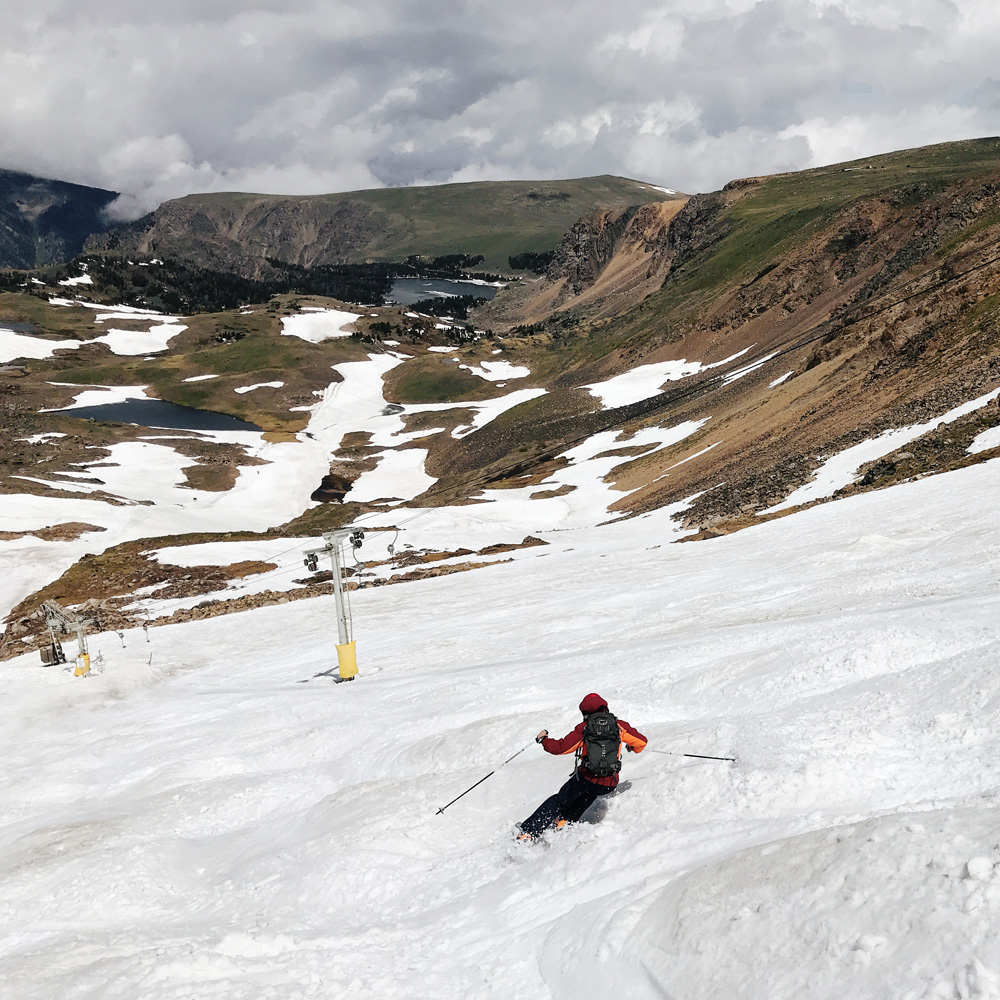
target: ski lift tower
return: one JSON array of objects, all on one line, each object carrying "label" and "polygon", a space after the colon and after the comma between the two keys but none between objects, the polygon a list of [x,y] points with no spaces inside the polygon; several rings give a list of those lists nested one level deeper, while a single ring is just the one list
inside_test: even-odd
[{"label": "ski lift tower", "polygon": [[63,607],[55,600],[48,600],[42,603],[42,609],[49,631],[51,642],[49,649],[42,649],[42,662],[48,664],[55,664],[67,662],[58,635],[67,635],[76,632],[77,654],[74,675],[78,677],[88,675],[90,671],[90,659],[86,636],[86,628],[95,624],[94,620],[80,615]]},{"label": "ski lift tower", "polygon": [[352,548],[356,550],[362,545],[364,534],[362,529],[350,526],[323,534],[324,546],[305,551],[304,565],[312,572],[317,572],[319,555],[324,553],[330,557],[334,590],[339,641],[336,646],[341,681],[353,680],[358,672],[356,657],[356,646],[353,636],[353,625],[350,607],[349,592],[344,579],[344,543],[349,540]]}]

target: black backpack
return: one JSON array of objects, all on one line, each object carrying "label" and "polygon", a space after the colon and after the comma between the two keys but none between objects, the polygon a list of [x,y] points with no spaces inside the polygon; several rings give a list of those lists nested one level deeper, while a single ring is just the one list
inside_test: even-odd
[{"label": "black backpack", "polygon": [[621,740],[617,719],[610,712],[600,711],[588,715],[585,721],[583,731],[583,745],[581,763],[595,777],[606,778],[620,771],[619,749]]}]

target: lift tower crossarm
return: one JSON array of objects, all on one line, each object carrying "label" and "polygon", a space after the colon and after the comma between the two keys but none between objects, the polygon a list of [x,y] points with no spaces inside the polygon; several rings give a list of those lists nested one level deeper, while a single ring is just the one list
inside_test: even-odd
[{"label": "lift tower crossarm", "polygon": [[343,574],[344,563],[343,554],[343,543],[349,539],[354,549],[361,547],[364,536],[363,529],[348,526],[323,534],[324,546],[304,551],[304,565],[314,573],[318,567],[318,559],[321,554],[328,555],[331,561],[332,578],[335,599],[338,634],[337,652],[341,680],[352,680],[357,673],[355,645],[353,638],[353,624],[350,613],[349,600],[345,599],[346,586]]},{"label": "lift tower crossarm", "polygon": [[47,600],[42,603],[42,610],[53,641],[53,649],[57,644],[56,631],[64,635],[75,632],[78,646],[77,658],[78,662],[74,672],[76,676],[84,676],[90,672],[89,651],[86,640],[86,630],[88,626],[93,627],[96,623],[94,619],[85,617],[62,606],[54,600]]}]

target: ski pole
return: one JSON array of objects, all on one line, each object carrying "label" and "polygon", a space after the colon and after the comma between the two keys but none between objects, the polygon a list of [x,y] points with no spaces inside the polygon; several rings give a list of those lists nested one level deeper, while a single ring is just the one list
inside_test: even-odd
[{"label": "ski pole", "polygon": [[738,759],[731,757],[724,757],[665,751],[662,751],[653,749],[651,752],[665,755],[671,755],[702,759],[734,762]]},{"label": "ski pole", "polygon": [[453,800],[438,809],[435,815],[440,815],[446,809],[476,787],[481,784],[504,766],[526,750],[532,744],[528,744],[510,757],[501,764],[463,792]]}]

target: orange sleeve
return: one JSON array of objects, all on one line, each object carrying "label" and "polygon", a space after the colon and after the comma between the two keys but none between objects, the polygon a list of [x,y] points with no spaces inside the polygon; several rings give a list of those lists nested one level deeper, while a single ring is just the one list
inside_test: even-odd
[{"label": "orange sleeve", "polygon": [[645,736],[626,722],[622,720],[618,720],[620,734],[622,742],[630,746],[633,752],[638,753],[642,751],[646,746],[648,741]]}]

